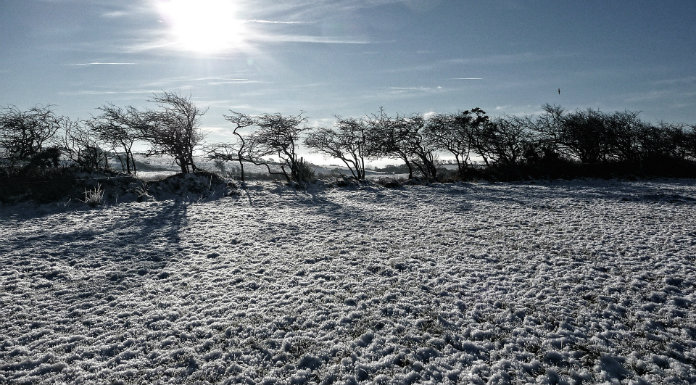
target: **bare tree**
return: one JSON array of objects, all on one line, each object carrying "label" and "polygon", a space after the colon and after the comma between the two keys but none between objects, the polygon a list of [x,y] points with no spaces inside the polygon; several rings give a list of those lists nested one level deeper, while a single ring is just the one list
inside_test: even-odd
[{"label": "bare tree", "polygon": [[[121,163],[122,170],[130,174],[136,172],[136,164],[133,155],[132,149],[134,144],[140,136],[142,130],[146,125],[143,114],[136,110],[134,107],[130,106],[125,109],[110,104],[99,108],[102,114],[88,121],[87,124],[96,134],[98,139],[109,146]],[[120,155],[119,151],[123,151],[123,157]]]},{"label": "bare tree", "polygon": [[435,147],[446,150],[454,155],[460,177],[463,176],[469,166],[471,153],[474,146],[472,142],[473,137],[472,133],[476,131],[483,125],[488,124],[489,118],[483,110],[479,107],[456,114],[438,114],[429,118],[426,128],[426,133]]},{"label": "bare tree", "polygon": [[145,124],[141,127],[141,136],[152,145],[147,155],[163,154],[173,156],[182,173],[188,173],[196,170],[193,158],[193,152],[203,139],[199,125],[199,121],[204,112],[197,108],[190,99],[171,92],[164,92],[160,94],[155,94],[150,101],[158,104],[159,110],[146,112],[143,116]]},{"label": "bare tree", "polygon": [[354,178],[358,180],[365,180],[365,158],[372,155],[369,146],[367,135],[368,126],[363,120],[352,118],[342,118],[338,117],[334,129],[324,128],[317,128],[309,134],[305,140],[305,145],[319,152],[341,160],[349,170]]},{"label": "bare tree", "polygon": [[696,160],[696,124],[686,127],[685,126],[683,141],[683,146],[685,150],[685,157],[692,160]]},{"label": "bare tree", "polygon": [[69,160],[75,165],[87,170],[97,170],[108,169],[109,165],[108,160],[108,153],[101,148],[95,132],[89,130],[82,126],[79,121],[74,121],[66,118],[62,120],[63,134],[64,133],[62,147]]},{"label": "bare tree", "polygon": [[36,106],[28,110],[23,111],[14,106],[8,106],[0,114],[0,156],[6,159],[10,167],[30,162],[36,156],[44,150],[45,145],[51,141],[60,127],[62,118],[56,115],[48,106],[44,107]]},{"label": "bare tree", "polygon": [[308,167],[297,153],[297,149],[301,133],[308,129],[302,125],[307,120],[301,114],[286,116],[279,113],[273,114],[264,114],[254,119],[257,130],[249,138],[249,151],[255,164],[266,166],[270,174],[279,174],[276,172],[272,172],[269,162],[263,160],[263,157],[275,156],[279,159],[281,171],[288,183],[294,182],[305,182],[308,176]]},{"label": "bare tree", "polygon": [[251,148],[248,143],[249,139],[242,134],[239,130],[255,125],[254,119],[248,115],[230,110],[230,115],[224,115],[225,119],[234,125],[233,130],[236,142],[232,143],[219,144],[212,147],[209,151],[209,158],[225,161],[235,161],[239,163],[241,179],[242,182],[245,182],[245,178],[244,161],[253,162],[253,157],[250,151]]},{"label": "bare tree", "polygon": [[523,117],[507,116],[509,117],[498,118],[482,126],[483,130],[479,131],[481,137],[477,140],[484,145],[479,146],[479,151],[486,151],[479,153],[485,159],[489,159],[498,164],[509,166],[514,166],[521,162],[531,140],[531,132],[529,128],[532,124],[528,117]]},{"label": "bare tree", "polygon": [[403,161],[409,171],[409,179],[413,179],[413,165],[411,161],[409,149],[410,131],[403,129],[408,127],[398,124],[399,117],[393,119],[385,113],[381,106],[379,112],[370,116],[366,119],[369,129],[369,140],[372,146],[375,150],[375,156],[382,157],[396,158]]},{"label": "bare tree", "polygon": [[556,131],[553,135],[560,146],[558,147],[569,156],[577,159],[582,163],[591,164],[607,159],[608,142],[609,144],[608,132],[605,125],[606,120],[604,114],[599,111],[589,109],[586,111],[577,111],[570,113],[556,116],[557,121],[553,127]]},{"label": "bare tree", "polygon": [[425,129],[427,120],[421,115],[413,115],[409,117],[396,117],[396,122],[397,130],[402,132],[401,137],[404,139],[401,144],[405,146],[404,149],[413,163],[426,180],[437,180],[437,171],[435,154],[437,150],[437,144],[427,134]]}]

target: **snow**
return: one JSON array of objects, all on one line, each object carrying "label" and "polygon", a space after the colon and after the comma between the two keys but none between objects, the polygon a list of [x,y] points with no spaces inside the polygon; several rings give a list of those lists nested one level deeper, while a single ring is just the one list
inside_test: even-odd
[{"label": "snow", "polygon": [[388,189],[372,185],[348,188],[311,187],[303,192],[271,182],[253,182],[237,196],[197,202],[170,200],[125,203],[92,209],[22,204],[0,207],[0,384],[51,383],[261,383],[265,384],[356,383],[461,383],[484,384],[527,383],[695,383],[696,377],[696,181],[582,181],[512,184],[439,184]]}]

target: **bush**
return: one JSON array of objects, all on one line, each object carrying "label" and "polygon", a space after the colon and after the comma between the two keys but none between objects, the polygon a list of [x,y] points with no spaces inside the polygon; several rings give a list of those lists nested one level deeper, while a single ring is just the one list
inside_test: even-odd
[{"label": "bush", "polygon": [[92,207],[95,207],[103,203],[104,195],[104,191],[99,183],[95,188],[91,189],[86,189],[84,193],[84,198],[83,202],[87,204]]},{"label": "bush", "polygon": [[315,172],[310,164],[301,158],[297,163],[296,168],[297,168],[296,175],[296,180],[299,184],[303,184],[310,183],[316,180]]},{"label": "bush", "polygon": [[28,200],[32,200],[42,203],[51,202],[66,198],[72,198],[75,182],[71,169],[53,168],[48,169],[30,168],[26,168],[12,173],[6,172],[0,176],[0,201],[9,203]]}]

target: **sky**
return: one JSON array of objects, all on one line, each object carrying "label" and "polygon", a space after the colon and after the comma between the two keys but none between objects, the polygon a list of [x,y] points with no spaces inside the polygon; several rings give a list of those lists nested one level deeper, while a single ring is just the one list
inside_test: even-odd
[{"label": "sky", "polygon": [[190,97],[200,107],[207,110],[201,122],[209,142],[224,141],[232,127],[222,117],[230,110],[248,113],[304,113],[310,125],[330,125],[335,116],[361,116],[377,112],[381,106],[390,114],[454,112],[481,106],[491,116],[538,113],[546,102],[571,110],[591,108],[606,111],[640,111],[643,120],[696,124],[696,0],[681,1],[451,0],[154,0],[134,1],[112,0],[0,0],[0,106],[14,105],[20,108],[51,104],[57,113],[84,120],[99,113],[96,108],[110,102],[120,106],[153,107],[148,101],[155,92],[172,91]]}]

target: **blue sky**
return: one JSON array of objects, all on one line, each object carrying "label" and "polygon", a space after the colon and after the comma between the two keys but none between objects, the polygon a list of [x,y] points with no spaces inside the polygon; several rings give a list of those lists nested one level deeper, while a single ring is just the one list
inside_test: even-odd
[{"label": "blue sky", "polygon": [[163,0],[141,1],[99,0],[1,0],[0,7],[0,104],[27,108],[36,104],[52,104],[59,113],[76,118],[89,118],[98,106],[108,103],[145,107],[153,92],[165,90],[191,96],[198,105],[209,109],[202,122],[212,142],[224,137],[227,125],[221,115],[230,109],[248,113],[270,112],[297,113],[303,110],[313,125],[331,121],[334,115],[355,116],[376,112],[381,105],[389,113],[453,112],[479,106],[492,115],[536,113],[544,103],[559,104],[567,109],[638,110],[644,120],[696,123],[696,1],[545,1],[489,0],[485,1],[351,0],[234,1],[214,0]]}]

